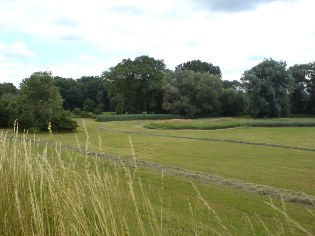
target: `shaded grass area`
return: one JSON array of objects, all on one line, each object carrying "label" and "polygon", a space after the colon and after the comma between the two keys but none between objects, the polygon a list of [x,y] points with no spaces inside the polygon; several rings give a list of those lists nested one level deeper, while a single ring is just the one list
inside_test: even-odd
[{"label": "shaded grass area", "polygon": [[[190,183],[180,177],[110,163],[98,158],[87,158],[87,156],[61,150],[58,145],[52,148],[39,145],[31,141],[11,139],[1,133],[0,138],[1,147],[0,152],[0,200],[0,235],[71,235],[76,234],[83,235],[213,235],[217,234],[248,235],[276,234],[281,235],[287,235],[310,234],[315,232],[314,219],[314,209],[274,200],[222,186],[204,184],[197,182]],[[92,143],[87,136],[82,147],[89,149]],[[137,149],[131,149],[129,144],[129,152],[137,154]],[[133,140],[131,145],[136,146]]]},{"label": "shaded grass area", "polygon": [[307,118],[303,119],[303,118],[291,118],[283,119],[285,118],[277,119],[255,119],[219,118],[214,118],[210,119],[188,120],[170,120],[162,122],[156,122],[147,124],[143,127],[153,129],[179,130],[185,129],[206,130],[224,129],[240,127],[315,127],[315,119]]}]

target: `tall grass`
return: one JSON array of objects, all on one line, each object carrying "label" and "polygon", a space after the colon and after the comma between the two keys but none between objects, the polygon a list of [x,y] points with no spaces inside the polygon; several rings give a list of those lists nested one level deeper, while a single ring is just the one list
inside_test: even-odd
[{"label": "tall grass", "polygon": [[[143,184],[139,170],[135,161],[133,166],[126,167],[123,162],[118,163],[106,161],[95,156],[91,158],[89,154],[89,137],[87,133],[85,147],[81,148],[81,154],[69,150],[65,152],[60,144],[52,147],[48,144],[44,146],[25,134],[19,134],[16,130],[13,134],[0,130],[0,235],[133,235],[162,235],[167,234],[174,235],[191,234],[196,231],[208,235],[209,229],[202,224],[195,225],[195,221],[183,223],[176,218],[181,216],[164,217],[165,212],[169,212],[169,207],[163,208],[163,188],[156,198],[160,200],[160,204],[152,204],[150,197],[153,193],[149,186]],[[134,160],[136,155],[130,138],[131,153]],[[189,215],[188,203],[187,210]]]},{"label": "tall grass", "polygon": [[39,146],[31,140],[27,140],[25,135],[20,136],[16,132],[13,138],[7,133],[1,132],[0,137],[0,200],[0,235],[148,235],[161,235],[161,230],[156,213],[153,209],[143,187],[139,186],[139,175],[122,165],[118,166],[106,164],[97,158],[89,159],[85,155],[79,156],[67,153],[63,156],[59,145],[52,148]]}]

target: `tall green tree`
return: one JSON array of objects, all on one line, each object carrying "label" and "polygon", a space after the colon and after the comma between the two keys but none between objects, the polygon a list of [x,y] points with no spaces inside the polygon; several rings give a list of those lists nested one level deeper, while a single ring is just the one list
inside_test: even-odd
[{"label": "tall green tree", "polygon": [[88,98],[83,102],[83,110],[87,112],[93,112],[95,108],[95,103],[92,99]]},{"label": "tall green tree", "polygon": [[17,96],[11,93],[5,93],[7,94],[3,94],[0,98],[0,127],[13,127],[13,123],[16,118],[17,114],[17,106],[18,108]]},{"label": "tall green tree", "polygon": [[42,130],[46,130],[50,121],[53,125],[52,129],[65,129],[70,130],[76,128],[76,123],[66,117],[62,105],[62,98],[60,94],[59,89],[54,85],[54,81],[51,72],[35,72],[28,78],[24,79],[20,86],[20,90],[18,94],[18,117],[19,125],[26,129],[31,128]]},{"label": "tall green tree", "polygon": [[121,114],[126,112],[133,113],[135,110],[134,104],[135,96],[135,85],[136,83],[132,60],[128,59],[124,59],[114,67],[109,68],[109,70],[102,73],[102,77],[109,82],[110,86],[109,95],[112,101],[115,100],[115,108],[117,113]]},{"label": "tall green tree", "polygon": [[309,96],[309,100],[307,105],[307,109],[310,114],[315,114],[315,62],[313,62],[308,64],[307,75],[308,80],[307,83],[307,89]]},{"label": "tall green tree", "polygon": [[265,59],[265,60],[249,70],[244,73],[241,79],[244,87],[248,95],[248,112],[254,117],[276,117],[285,116],[289,114],[290,110],[289,95],[288,97],[290,86],[293,80],[291,74],[286,68],[286,63],[281,61],[279,62],[272,59]]},{"label": "tall green tree", "polygon": [[227,116],[231,116],[238,115],[244,112],[244,105],[245,95],[242,91],[238,91],[232,88],[224,88],[222,91],[220,98],[221,108],[221,114]]},{"label": "tall green tree", "polygon": [[81,87],[80,83],[76,80],[69,78],[64,78],[57,76],[58,77],[54,77],[54,82],[55,86],[57,86],[63,99],[63,106],[65,110],[71,110],[71,111],[76,108],[82,108],[83,100],[82,90]]},{"label": "tall green tree", "polygon": [[84,104],[83,104],[87,99],[91,99],[95,103],[95,107],[102,111],[103,111],[109,108],[108,89],[108,82],[104,80],[104,78],[97,76],[84,76],[77,80],[80,85],[80,86],[82,93],[82,104],[81,108],[85,109],[83,108]]},{"label": "tall green tree", "polygon": [[0,97],[2,97],[2,95],[9,94],[17,94],[18,89],[11,83],[0,83]]},{"label": "tall green tree", "polygon": [[127,112],[130,113],[140,113],[146,110],[148,113],[155,112],[160,112],[162,105],[162,80],[166,71],[166,67],[163,60],[157,60],[148,56],[139,56],[133,60],[129,59],[125,59],[114,67],[112,67],[107,71],[103,72],[102,77],[110,83],[110,96],[116,105],[116,112],[121,113]]},{"label": "tall green tree", "polygon": [[295,114],[299,114],[308,113],[307,109],[310,99],[310,98],[309,94],[307,90],[308,84],[308,76],[309,65],[307,64],[301,64],[299,65],[297,64],[289,68],[290,73],[291,72],[292,76],[294,79],[294,83],[291,90],[290,94],[291,112]]},{"label": "tall green tree", "polygon": [[197,72],[208,73],[214,75],[219,75],[221,79],[222,73],[221,75],[221,70],[219,66],[215,66],[210,62],[203,62],[200,60],[193,60],[177,65],[175,69],[176,70],[180,70]]},{"label": "tall green tree", "polygon": [[164,91],[164,99],[163,108],[167,111],[174,114],[186,114],[194,116],[202,114],[218,114],[221,112],[220,97],[222,90],[222,83],[218,75],[212,75],[208,73],[204,73],[189,71],[177,70],[174,72],[170,72],[167,76],[165,80]]},{"label": "tall green tree", "polygon": [[241,91],[242,89],[242,85],[240,81],[236,80],[231,81],[229,80],[222,80],[223,88],[226,89],[231,89],[229,88],[233,89],[237,91]]},{"label": "tall green tree", "polygon": [[242,85],[240,81],[235,80],[231,81],[227,80],[222,80],[223,88],[220,98],[221,107],[222,111],[222,115],[226,115],[231,116],[240,114],[244,112],[245,105],[245,94],[243,90],[242,89]]}]

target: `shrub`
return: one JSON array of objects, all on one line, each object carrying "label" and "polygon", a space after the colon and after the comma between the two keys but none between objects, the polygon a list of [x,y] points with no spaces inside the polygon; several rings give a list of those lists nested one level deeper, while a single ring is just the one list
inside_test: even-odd
[{"label": "shrub", "polygon": [[73,109],[72,113],[77,116],[81,117],[82,113],[82,110],[80,108],[77,108]]},{"label": "shrub", "polygon": [[93,112],[94,114],[99,115],[101,114],[103,110],[100,108],[95,108]]},{"label": "shrub", "polygon": [[[76,122],[70,118],[68,117],[66,112],[65,112],[58,114],[59,115],[53,117],[51,122],[52,128],[52,130],[59,131],[63,130],[64,131],[71,131],[75,130],[78,126]],[[47,126],[48,128],[48,125]]]}]

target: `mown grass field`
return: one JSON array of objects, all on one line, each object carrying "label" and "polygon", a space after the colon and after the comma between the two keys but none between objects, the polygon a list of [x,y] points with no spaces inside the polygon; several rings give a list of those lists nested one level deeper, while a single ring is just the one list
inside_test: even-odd
[{"label": "mown grass field", "polygon": [[[91,151],[102,151],[112,155],[116,155],[124,157],[131,157],[128,135],[132,136],[137,159],[155,162],[175,167],[179,167],[190,170],[203,172],[253,183],[262,184],[278,188],[285,188],[297,191],[301,191],[315,196],[315,152],[272,147],[202,140],[197,140],[185,138],[181,139],[169,137],[117,132],[122,130],[132,132],[142,131],[148,134],[154,134],[173,135],[185,137],[204,137],[255,142],[272,143],[304,147],[315,147],[315,128],[310,127],[294,128],[241,128],[211,131],[197,131],[149,130],[142,127],[149,121],[112,122],[100,123],[89,120],[85,120]],[[54,140],[70,145],[76,145],[75,140],[77,135],[80,147],[84,146],[86,136],[82,123],[77,134],[57,134],[53,135]],[[39,133],[38,138],[47,139],[47,135]]]},{"label": "mown grass field", "polygon": [[[60,142],[65,145],[80,147],[85,149],[87,145],[90,151],[105,153],[123,158],[133,158],[129,140],[130,135],[136,159],[144,160],[190,171],[196,171],[229,179],[233,179],[246,183],[266,185],[276,189],[286,189],[296,192],[302,192],[315,197],[315,151],[299,150],[287,148],[258,145],[254,143],[276,144],[309,148],[315,148],[315,127],[291,127],[269,128],[253,127],[213,130],[156,130],[144,128],[149,123],[162,121],[136,121],[96,122],[92,119],[78,120],[80,126],[77,133],[36,134],[36,139],[53,142]],[[291,235],[305,235],[315,233],[315,213],[314,206],[296,203],[287,201],[283,203],[280,199],[262,195],[216,183],[207,183],[167,173],[162,174],[160,170],[140,169],[139,173],[147,196],[153,207],[157,220],[162,222],[162,228],[159,223],[154,227],[156,234],[169,235],[192,235],[196,233],[203,235],[229,234],[236,235],[270,235],[274,234]],[[209,119],[203,121],[210,122],[231,122],[231,118]],[[251,142],[249,144],[226,142],[226,140]],[[84,162],[77,159],[78,167],[80,171]],[[142,203],[143,197],[140,193],[136,200]],[[62,151],[61,156],[67,156],[66,151]],[[142,208],[141,212],[146,216],[146,211]],[[198,138],[207,138],[211,140],[203,140]],[[179,123],[178,119],[171,122]],[[196,122],[194,121],[179,121],[183,122]],[[197,194],[199,190],[202,198]],[[267,205],[272,201],[274,205]],[[136,183],[135,188],[139,189]],[[195,185],[195,190],[191,182]]]}]

